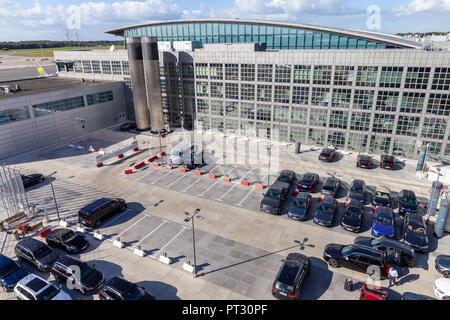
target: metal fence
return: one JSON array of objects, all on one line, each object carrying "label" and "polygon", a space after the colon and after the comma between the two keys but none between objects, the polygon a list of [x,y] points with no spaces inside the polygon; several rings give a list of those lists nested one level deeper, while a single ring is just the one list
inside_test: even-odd
[{"label": "metal fence", "polygon": [[0,221],[17,214],[21,212],[28,211],[28,208],[26,196],[22,180],[20,171],[1,164],[0,169]]}]

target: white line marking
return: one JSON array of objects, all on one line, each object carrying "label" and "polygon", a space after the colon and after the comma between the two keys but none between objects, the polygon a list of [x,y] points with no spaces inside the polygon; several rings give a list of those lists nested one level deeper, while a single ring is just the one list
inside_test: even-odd
[{"label": "white line marking", "polygon": [[[197,183],[199,181],[203,178],[200,176],[196,181],[189,186],[182,190],[180,191],[185,192],[187,192],[187,190]],[[214,169],[210,169],[213,170],[217,167],[212,168]]]},{"label": "white line marking", "polygon": [[145,177],[151,174],[156,172],[156,170],[154,170],[146,169],[150,171],[148,173],[141,176],[137,178],[136,179],[136,180],[140,180]]},{"label": "white line marking", "polygon": [[153,184],[157,181],[170,174],[174,172],[174,170],[170,170],[169,172],[163,175],[157,179],[153,181],[151,181],[151,184]]},{"label": "white line marking", "polygon": [[117,235],[117,237],[118,237],[124,233],[138,223],[142,220],[148,216],[143,216],[143,217],[133,224],[127,228]]},{"label": "white line marking", "polygon": [[133,249],[142,242],[148,237],[152,234],[163,225],[166,223],[170,223],[169,222],[165,220],[164,219],[160,225],[159,225],[153,230],[148,234],[141,240],[132,247]]},{"label": "white line marking", "polygon": [[185,177],[192,172],[194,171],[188,171],[190,172],[185,172],[181,177],[171,183],[172,184],[167,185],[167,187],[169,187],[180,180]]},{"label": "white line marking", "polygon": [[[238,203],[235,205],[242,206],[242,204],[245,200],[256,188],[257,187],[253,186],[250,192]],[[265,175],[261,180],[262,184],[264,180],[267,175]]]},{"label": "white line marking", "polygon": [[110,225],[110,224],[124,215],[128,213],[128,211],[134,212],[133,211],[133,210],[127,208],[127,210],[115,218],[104,225],[101,225],[102,228],[104,228]]},{"label": "white line marking", "polygon": [[186,229],[190,229],[190,228],[183,226],[182,225],[182,230],[176,235],[167,243],[155,254],[151,257],[156,258],[157,255],[166,247],[176,238]]},{"label": "white line marking", "polygon": [[[214,184],[209,187],[203,192],[200,194],[199,195],[199,196],[204,197],[204,194],[208,191],[223,179],[217,179],[217,180]],[[230,173],[237,167],[236,165],[233,169],[226,173]]]},{"label": "white line marking", "polygon": [[[221,198],[215,200],[222,201],[223,201],[222,198],[232,190],[236,185],[240,184],[240,180],[236,182],[228,191],[223,194]],[[252,169],[246,173],[242,178],[246,177],[252,170],[253,172],[253,169]]]}]

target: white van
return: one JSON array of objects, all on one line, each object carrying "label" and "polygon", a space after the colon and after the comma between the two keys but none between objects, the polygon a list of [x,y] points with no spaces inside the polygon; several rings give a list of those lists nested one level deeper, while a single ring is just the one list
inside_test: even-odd
[{"label": "white van", "polygon": [[172,152],[170,156],[169,161],[171,164],[180,165],[184,163],[185,164],[193,164],[193,160],[195,155],[196,154],[198,149],[197,145],[193,144],[187,144],[180,147],[175,148]]}]

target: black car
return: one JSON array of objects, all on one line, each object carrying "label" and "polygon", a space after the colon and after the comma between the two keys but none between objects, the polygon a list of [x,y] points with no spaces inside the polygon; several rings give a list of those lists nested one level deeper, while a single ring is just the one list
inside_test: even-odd
[{"label": "black car", "polygon": [[312,198],[310,194],[305,192],[300,192],[293,201],[290,206],[288,213],[288,217],[297,220],[306,220],[307,216],[308,216],[308,212],[311,207],[312,203]]},{"label": "black car", "polygon": [[431,297],[420,294],[409,292],[404,292],[402,295],[401,300],[436,300],[436,299]]},{"label": "black car", "polygon": [[93,228],[97,227],[105,220],[113,214],[125,211],[127,207],[127,204],[124,199],[116,198],[115,199],[109,198],[101,198],[85,206],[79,210],[78,215],[78,219],[79,223],[89,228]]},{"label": "black car", "polygon": [[132,121],[128,122],[127,122],[123,124],[119,127],[121,131],[126,131],[133,130],[137,128],[137,126],[136,122]]},{"label": "black car", "polygon": [[305,173],[302,178],[298,185],[298,189],[301,191],[306,191],[310,192],[314,190],[315,185],[318,183],[319,179],[319,175],[315,173],[313,173],[307,172],[309,173]]},{"label": "black car", "polygon": [[383,206],[390,207],[392,206],[391,193],[389,189],[385,187],[378,187],[376,190],[372,200],[372,204],[376,207],[377,206]]},{"label": "black car", "polygon": [[59,282],[71,283],[75,289],[77,289],[84,295],[97,293],[100,288],[102,287],[105,282],[105,278],[102,272],[99,271],[85,262],[70,256],[64,255],[56,260],[51,269],[51,273],[55,278]]},{"label": "black car", "polygon": [[380,158],[380,166],[381,168],[395,170],[395,157],[391,155],[382,154]]},{"label": "black car", "polygon": [[21,175],[22,180],[24,188],[26,188],[44,181],[45,179],[45,177],[41,174],[31,174],[29,175]]},{"label": "black car", "polygon": [[277,178],[276,182],[281,183],[285,183],[288,188],[289,188],[291,184],[295,177],[295,172],[291,170],[282,170],[280,173],[279,177]]},{"label": "black car", "polygon": [[271,186],[264,195],[264,196],[260,204],[260,210],[273,214],[278,215],[280,212],[282,206],[287,197],[288,190],[285,184],[274,183]]},{"label": "black car", "polygon": [[46,241],[49,246],[54,247],[61,249],[70,253],[77,253],[82,251],[89,246],[89,242],[84,236],[69,229],[64,228],[60,228],[54,230],[47,234]]},{"label": "black car", "polygon": [[394,251],[385,252],[365,246],[353,244],[348,245],[334,244],[328,244],[324,251],[323,258],[332,268],[345,267],[367,273],[373,278],[377,279],[377,272],[374,270],[379,270],[380,279],[384,279],[388,278],[388,272],[390,267],[388,263],[397,263],[399,259],[398,253]]},{"label": "black car", "polygon": [[388,238],[380,237],[373,238],[369,237],[362,236],[355,238],[354,243],[360,245],[362,245],[378,249],[378,250],[385,251],[395,250],[399,252],[400,256],[400,264],[405,266],[412,267],[415,265],[415,253],[411,246],[407,244]]},{"label": "black car", "polygon": [[337,211],[337,203],[336,199],[329,197],[330,198],[325,198],[321,201],[320,205],[315,214],[313,220],[314,223],[324,226],[329,227],[331,227],[335,216]]},{"label": "black car", "polygon": [[423,222],[421,216],[411,214],[406,216],[404,220],[403,235],[404,242],[410,245],[415,251],[420,252],[425,252],[428,250],[429,244],[426,227]]},{"label": "black car", "polygon": [[335,198],[341,186],[341,182],[340,179],[333,177],[328,177],[322,187],[321,192],[324,195],[330,195]]},{"label": "black car", "polygon": [[442,274],[445,278],[449,278],[450,276],[450,255],[440,255],[436,257],[435,262],[435,267],[438,272]]},{"label": "black car", "polygon": [[351,203],[351,200],[360,201],[358,202],[364,203],[365,201],[366,185],[364,181],[362,180],[356,179],[354,180],[353,180],[349,188],[346,201]]},{"label": "black car", "polygon": [[157,300],[155,296],[146,291],[144,287],[138,285],[117,276],[112,278],[102,287],[98,293],[101,300]]},{"label": "black car", "polygon": [[341,221],[341,226],[346,230],[353,232],[360,232],[362,224],[364,213],[364,207],[362,203],[358,201],[352,200],[348,205],[347,203],[344,215]]},{"label": "black car", "polygon": [[370,156],[366,155],[361,155],[360,153],[357,158],[357,162],[356,167],[364,168],[369,169],[371,168],[372,159]]},{"label": "black car", "polygon": [[333,148],[323,148],[318,158],[320,160],[326,162],[331,162],[335,154],[335,149]]},{"label": "black car", "polygon": [[272,296],[283,299],[299,299],[300,294],[311,269],[311,263],[309,258],[302,254],[298,253],[289,253],[287,256],[280,268],[276,276],[272,286]]},{"label": "black car", "polygon": [[417,200],[414,192],[410,190],[401,190],[398,197],[398,203],[399,213],[404,214],[416,213],[418,212],[417,205]]},{"label": "black car", "polygon": [[24,261],[28,262],[37,268],[40,272],[48,272],[53,264],[59,256],[59,252],[55,250],[46,244],[40,241],[33,238],[22,238],[16,245],[14,249],[16,255],[21,263]]}]

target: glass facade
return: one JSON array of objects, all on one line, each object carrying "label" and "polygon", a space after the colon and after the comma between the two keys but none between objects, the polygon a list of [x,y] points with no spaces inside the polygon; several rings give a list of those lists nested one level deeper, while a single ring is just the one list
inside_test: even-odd
[{"label": "glass facade", "polygon": [[113,92],[111,91],[107,91],[105,92],[104,92],[92,94],[87,95],[87,101],[88,105],[90,105],[107,102],[113,100]]},{"label": "glass facade", "polygon": [[30,119],[30,116],[29,111],[27,106],[23,106],[25,107],[17,107],[4,110],[0,110],[0,125],[16,122],[24,120]]}]

